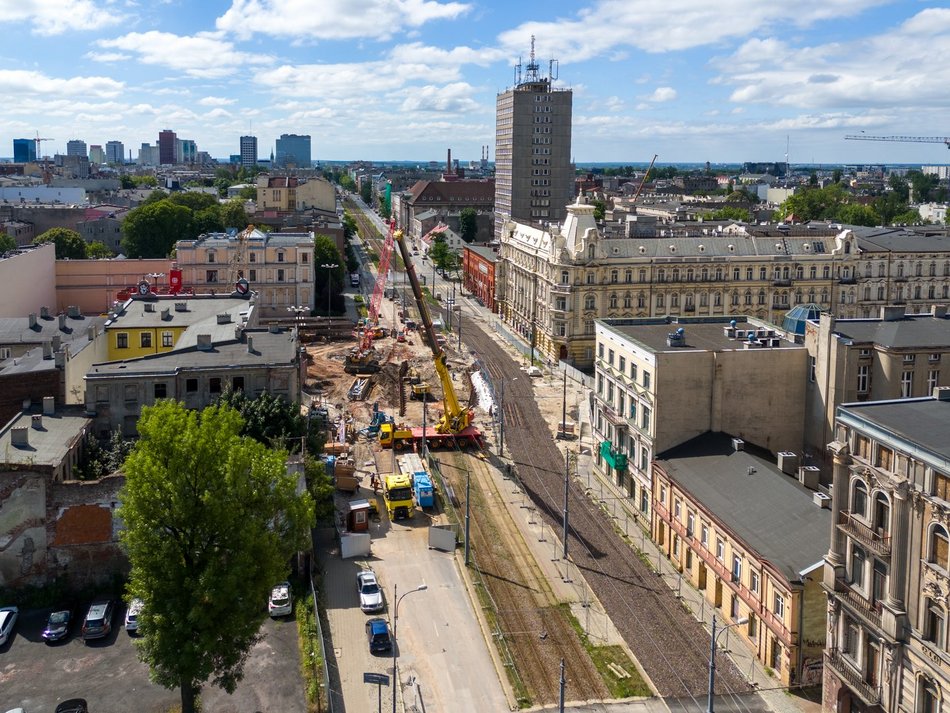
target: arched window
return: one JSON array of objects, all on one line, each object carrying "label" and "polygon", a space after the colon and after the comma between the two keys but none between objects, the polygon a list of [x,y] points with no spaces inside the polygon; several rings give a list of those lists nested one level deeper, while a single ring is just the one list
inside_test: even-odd
[{"label": "arched window", "polygon": [[618,299],[616,294],[611,294],[609,298],[609,309],[616,309],[618,304]]},{"label": "arched window", "polygon": [[950,570],[950,562],[948,562],[948,556],[950,556],[950,538],[946,529],[941,525],[935,525],[931,531],[927,557],[929,562],[945,570]]},{"label": "arched window", "polygon": [[713,303],[714,307],[720,307],[721,305],[721,293],[717,292],[716,291],[713,295]]},{"label": "arched window", "polygon": [[852,514],[859,515],[863,517],[867,517],[868,495],[867,488],[863,481],[858,480],[853,484],[850,511]]},{"label": "arched window", "polygon": [[804,270],[803,266],[799,265],[800,266],[796,266],[796,271],[795,275],[796,279],[803,279],[804,277]]},{"label": "arched window", "polygon": [[643,292],[638,293],[637,302],[637,307],[642,309],[645,305],[645,296]]},{"label": "arched window", "polygon": [[665,282],[665,270],[661,268],[657,272],[657,281],[660,282]]},{"label": "arched window", "polygon": [[872,526],[878,533],[885,534],[889,533],[890,517],[890,504],[885,494],[881,492],[877,492],[874,497],[874,506]]},{"label": "arched window", "polygon": [[929,275],[932,276],[936,276],[936,264],[935,262],[931,262],[929,266]]},{"label": "arched window", "polygon": [[680,279],[680,273],[678,268],[673,268],[672,271],[672,281],[677,283]]},{"label": "arched window", "polygon": [[694,271],[692,268],[688,268],[686,274],[686,280],[691,283],[694,279]]},{"label": "arched window", "polygon": [[811,266],[810,269],[810,279],[815,279],[817,275],[817,271],[816,266]]},{"label": "arched window", "polygon": [[850,241],[846,241],[844,247],[845,247],[844,251],[846,254],[850,254],[851,250],[851,245]]},{"label": "arched window", "polygon": [[798,289],[795,293],[795,303],[799,305],[802,301],[802,291]]},{"label": "arched window", "polygon": [[785,266],[782,270],[782,278],[787,280],[788,278],[789,280],[790,274],[789,267]]},{"label": "arched window", "polygon": [[593,295],[587,295],[585,298],[585,310],[596,310],[596,297]]},{"label": "arched window", "polygon": [[915,276],[922,276],[922,263],[918,262],[915,265]]},{"label": "arched window", "polygon": [[677,308],[679,305],[679,293],[673,293],[670,300],[671,308]]},{"label": "arched window", "polygon": [[700,292],[700,306],[703,307],[707,307],[708,305],[708,296],[706,292],[702,292],[701,294]]},{"label": "arched window", "polygon": [[625,283],[629,283],[628,284],[632,282],[632,270],[628,269],[626,269],[624,275],[625,280],[624,278]]},{"label": "arched window", "polygon": [[624,293],[623,306],[625,309],[629,309],[632,304],[632,299],[630,293]]},{"label": "arched window", "polygon": [[639,282],[643,283],[646,282],[646,271],[645,269],[641,269],[640,271],[639,269]]},{"label": "arched window", "polygon": [[882,263],[878,266],[878,277],[885,277],[885,265],[886,264]]},{"label": "arched window", "polygon": [[865,264],[865,277],[870,278],[872,273],[872,267],[870,263]]},{"label": "arched window", "polygon": [[560,284],[565,284],[563,285],[569,284],[570,280],[569,279],[569,272],[565,270],[561,270],[561,279]]},{"label": "arched window", "polygon": [[827,289],[822,289],[820,303],[824,304],[828,303],[828,293]]},{"label": "arched window", "polygon": [[722,268],[718,267],[716,268],[715,279],[720,282],[723,278],[723,273]]},{"label": "arched window", "polygon": [[897,276],[899,277],[903,277],[904,275],[904,266],[902,262],[897,264],[897,272],[898,272]]},{"label": "arched window", "polygon": [[830,276],[830,268],[828,265],[824,265],[822,273],[824,279],[828,279]]},{"label": "arched window", "polygon": [[616,284],[618,281],[618,276],[619,274],[617,270],[612,270],[610,274],[610,280],[611,284]]},{"label": "arched window", "polygon": [[706,281],[708,281],[708,269],[704,267],[701,271],[701,280],[705,282]]},{"label": "arched window", "polygon": [[751,305],[752,303],[752,294],[751,290],[747,290],[745,294],[745,305]]},{"label": "arched window", "polygon": [[588,259],[590,260],[594,260],[595,258],[595,246],[591,244],[588,248]]},{"label": "arched window", "polygon": [[740,302],[740,297],[738,292],[733,292],[731,302],[734,307],[738,306]]},{"label": "arched window", "polygon": [[764,290],[760,290],[758,294],[758,304],[761,305],[765,305],[766,301],[766,294]]},{"label": "arched window", "polygon": [[659,310],[660,309],[664,308],[664,295],[660,294],[658,294],[656,300],[656,306]]}]

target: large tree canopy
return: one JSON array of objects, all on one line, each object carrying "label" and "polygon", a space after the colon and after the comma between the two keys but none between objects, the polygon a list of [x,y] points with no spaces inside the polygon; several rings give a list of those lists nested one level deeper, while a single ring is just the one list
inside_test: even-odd
[{"label": "large tree canopy", "polygon": [[127,256],[131,258],[163,258],[169,255],[177,241],[196,237],[193,212],[188,208],[164,199],[157,202],[140,206],[129,212],[123,223],[123,236],[122,244]]},{"label": "large tree canopy", "polygon": [[66,228],[56,227],[48,230],[33,239],[32,244],[38,245],[50,242],[55,243],[55,259],[85,259],[87,255],[87,245],[78,232]]},{"label": "large tree canopy", "polygon": [[231,693],[243,674],[243,665],[266,614],[264,605],[270,587],[287,576],[289,557],[306,546],[308,529],[314,514],[309,493],[296,494],[297,478],[285,471],[285,452],[271,450],[252,439],[240,436],[243,421],[233,408],[214,406],[197,413],[172,400],[144,408],[138,426],[140,438],[125,463],[126,483],[121,493],[119,515],[125,526],[120,538],[128,553],[131,567],[127,588],[129,596],[143,599],[138,656],[149,665],[152,680],[168,688],[181,687],[182,713],[193,713],[202,684],[209,681]]},{"label": "large tree canopy", "polygon": [[15,250],[17,247],[16,239],[6,233],[0,232],[0,253]]}]

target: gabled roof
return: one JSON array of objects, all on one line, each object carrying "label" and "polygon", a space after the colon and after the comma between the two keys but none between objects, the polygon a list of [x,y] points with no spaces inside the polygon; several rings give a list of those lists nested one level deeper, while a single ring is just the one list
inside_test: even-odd
[{"label": "gabled roof", "polygon": [[473,204],[494,202],[494,180],[482,180],[478,181],[453,181],[449,182],[433,181],[418,181],[409,190],[409,197],[408,202],[412,205],[432,203],[469,203]]}]

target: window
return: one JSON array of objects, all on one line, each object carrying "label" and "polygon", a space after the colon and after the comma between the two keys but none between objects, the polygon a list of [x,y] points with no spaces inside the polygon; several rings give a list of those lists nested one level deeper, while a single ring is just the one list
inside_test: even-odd
[{"label": "window", "polygon": [[934,473],[933,495],[945,501],[950,501],[950,476],[940,473]]},{"label": "window", "polygon": [[126,385],[124,388],[124,399],[126,403],[135,403],[138,399],[138,390],[136,385]]},{"label": "window", "polygon": [[852,545],[852,551],[850,563],[850,580],[851,584],[859,588],[863,588],[865,583],[865,567],[867,559],[866,554],[862,548],[856,545]]},{"label": "window", "polygon": [[754,615],[749,614],[748,620],[749,618],[747,632],[749,638],[755,640],[757,633],[757,621]]},{"label": "window", "polygon": [[221,393],[221,377],[213,377],[209,379],[209,392],[213,394]]},{"label": "window", "polygon": [[701,527],[701,543],[704,547],[708,547],[709,529],[707,525],[703,524]]},{"label": "window", "polygon": [[249,262],[251,263],[255,263],[257,262],[256,257],[257,257],[256,252],[251,251],[250,253],[249,251]]},{"label": "window", "polygon": [[207,259],[208,263],[215,263],[216,261],[216,257],[214,252],[210,250],[207,254]]},{"label": "window", "polygon": [[948,564],[948,542],[950,542],[947,531],[940,525],[935,525],[931,533],[928,551],[928,561],[945,570],[950,570],[950,564]]},{"label": "window", "polygon": [[250,269],[249,272],[249,281],[252,282],[256,282],[257,280],[257,270],[255,269]]},{"label": "window", "polygon": [[645,431],[649,431],[650,425],[651,412],[649,408],[643,407],[641,415],[641,429]]},{"label": "window", "polygon": [[924,628],[924,639],[934,644],[939,648],[943,648],[946,627],[945,622],[946,616],[942,608],[931,598],[926,599]]},{"label": "window", "polygon": [[678,498],[674,502],[674,516],[678,521],[681,517],[681,502]]},{"label": "window", "polygon": [[151,332],[141,332],[140,335],[140,344],[141,348],[152,348],[152,336]]},{"label": "window", "polygon": [[742,562],[741,558],[737,555],[733,555],[732,572],[732,583],[741,583]]},{"label": "window", "polygon": [[750,573],[750,589],[752,592],[757,594],[759,591],[759,576],[757,572],[754,571]]},{"label": "window", "polygon": [[167,384],[163,383],[154,383],[154,399],[162,399],[167,397]]},{"label": "window", "polygon": [[620,356],[618,359],[618,369],[621,374],[625,373],[626,369],[626,360],[624,356]]},{"label": "window", "polygon": [[857,657],[860,641],[860,629],[854,621],[849,618],[845,618],[843,628],[843,651],[853,659]]},{"label": "window", "polygon": [[599,343],[598,348],[598,357],[599,359],[603,359],[604,355],[604,345]]},{"label": "window", "polygon": [[196,393],[198,390],[198,380],[195,378],[187,378],[186,381],[186,393]]},{"label": "window", "polygon": [[920,678],[918,685],[918,691],[916,713],[938,713],[939,709],[939,700],[936,685],[932,679]]},{"label": "window", "polygon": [[809,381],[813,383],[816,381],[816,357],[813,356],[809,358]]},{"label": "window", "polygon": [[206,283],[218,283],[218,274],[217,270],[206,270]]},{"label": "window", "polygon": [[739,598],[734,594],[730,596],[730,615],[733,621],[737,620],[739,617]]},{"label": "window", "polygon": [[162,331],[162,346],[168,348],[174,345],[173,337],[173,333],[169,331]]},{"label": "window", "polygon": [[686,533],[688,537],[693,537],[694,534],[695,516],[693,513],[689,513],[687,519],[687,528]]},{"label": "window", "polygon": [[277,256],[277,262],[281,263],[285,261],[285,255],[283,251],[278,251]]},{"label": "window", "polygon": [[232,377],[232,391],[244,391],[244,376]]},{"label": "window", "polygon": [[881,602],[886,597],[887,591],[887,566],[882,562],[875,560],[872,569],[872,583],[871,600],[875,603]]},{"label": "window", "polygon": [[651,374],[647,371],[643,371],[642,378],[643,376],[643,385],[644,389],[649,390],[651,386]]},{"label": "window", "polygon": [[890,505],[888,500],[884,493],[878,492],[874,498],[874,505],[872,526],[878,533],[887,534],[889,530],[890,510]]},{"label": "window", "polygon": [[867,517],[867,507],[868,495],[866,485],[861,481],[856,481],[853,487],[851,502],[851,513],[863,517]]},{"label": "window", "polygon": [[779,619],[783,619],[784,617],[785,602],[784,597],[780,592],[775,592],[773,599],[773,610],[776,615]]},{"label": "window", "polygon": [[284,282],[285,280],[285,271],[282,269],[278,269],[277,272],[277,281],[280,282]]},{"label": "window", "polygon": [[893,451],[883,446],[878,447],[876,462],[875,465],[885,470],[892,470]]},{"label": "window", "polygon": [[716,557],[720,560],[724,560],[724,544],[723,539],[717,538],[716,547]]},{"label": "window", "polygon": [[928,370],[927,387],[927,395],[931,395],[933,391],[939,384],[939,377],[940,373],[939,370]]},{"label": "window", "polygon": [[615,353],[613,349],[609,349],[608,352],[608,363],[611,367],[612,366],[614,365]]},{"label": "window", "polygon": [[930,353],[928,359],[931,362],[939,362],[941,357],[941,353]]},{"label": "window", "polygon": [[869,379],[869,365],[865,364],[863,365],[859,365],[857,371],[857,393],[868,393]]},{"label": "window", "polygon": [[677,535],[673,534],[672,539],[672,555],[679,555],[679,539]]},{"label": "window", "polygon": [[630,374],[630,378],[636,383],[638,370],[636,363],[631,363]]},{"label": "window", "polygon": [[116,334],[116,349],[128,349],[128,333],[121,332]]},{"label": "window", "polygon": [[907,364],[911,364],[915,363],[916,359],[916,354],[903,354],[903,362]]},{"label": "window", "polygon": [[309,262],[309,254],[305,252],[301,253],[301,263],[304,264],[308,264]]}]

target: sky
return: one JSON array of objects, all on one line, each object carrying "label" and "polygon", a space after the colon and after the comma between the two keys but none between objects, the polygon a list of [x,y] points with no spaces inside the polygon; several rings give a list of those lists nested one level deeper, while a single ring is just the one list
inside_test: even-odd
[{"label": "sky", "polygon": [[484,145],[494,160],[495,96],[513,84],[516,64],[527,62],[533,34],[536,54],[545,74],[556,58],[556,86],[573,90],[572,150],[576,162],[647,162],[657,153],[659,163],[773,161],[797,163],[950,163],[946,145],[843,140],[846,134],[950,136],[950,3],[921,0],[409,0],[0,0],[0,156],[12,156],[12,139],[44,136],[42,154],[65,153],[67,139],[81,139],[92,145],[120,139],[135,156],[141,143],[156,143],[159,130],[170,128],[216,158],[238,153],[241,134],[257,135],[260,158],[268,158],[280,133],[311,134],[314,160],[444,160],[448,148],[462,163],[479,158]]}]

